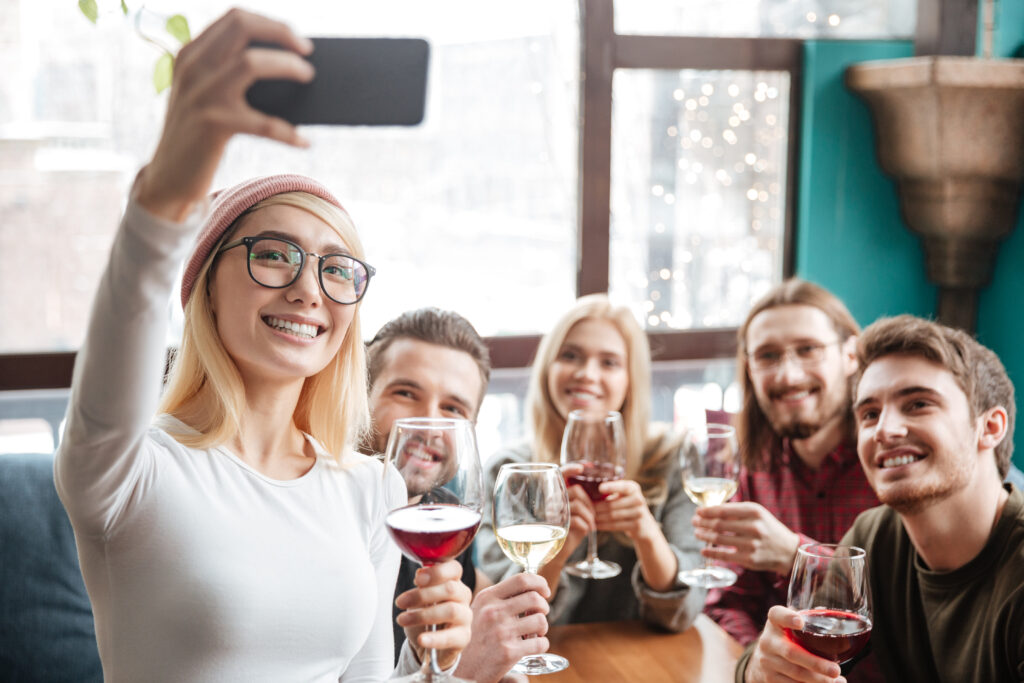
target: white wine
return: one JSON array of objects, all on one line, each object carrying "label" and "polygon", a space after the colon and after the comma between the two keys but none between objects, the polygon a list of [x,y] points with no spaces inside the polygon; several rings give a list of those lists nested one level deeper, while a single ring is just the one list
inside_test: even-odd
[{"label": "white wine", "polygon": [[700,507],[707,507],[721,504],[733,496],[737,488],[737,481],[729,478],[713,477],[685,477],[683,482],[685,492],[694,503]]},{"label": "white wine", "polygon": [[563,546],[567,533],[564,527],[540,523],[507,525],[496,530],[496,535],[499,545],[507,557],[524,567],[527,571],[534,572],[553,558]]}]

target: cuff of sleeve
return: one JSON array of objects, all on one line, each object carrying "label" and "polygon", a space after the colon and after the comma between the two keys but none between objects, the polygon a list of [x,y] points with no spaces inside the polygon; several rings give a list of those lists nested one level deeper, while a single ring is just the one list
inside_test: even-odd
[{"label": "cuff of sleeve", "polygon": [[738,660],[735,671],[734,683],[744,683],[746,670],[753,652],[756,642],[747,647]]},{"label": "cuff of sleeve", "polygon": [[707,591],[690,587],[676,579],[673,586],[669,591],[661,592],[653,590],[643,579],[639,563],[633,569],[631,580],[634,591],[638,601],[641,619],[648,623],[654,624],[670,631],[677,632],[684,630],[692,625],[694,618],[702,611]]},{"label": "cuff of sleeve", "polygon": [[[399,678],[413,674],[420,670],[422,665],[416,656],[415,651],[407,639],[403,644],[401,648],[397,664],[391,678]],[[453,675],[461,660],[461,651],[451,666],[442,670],[445,675]]]}]

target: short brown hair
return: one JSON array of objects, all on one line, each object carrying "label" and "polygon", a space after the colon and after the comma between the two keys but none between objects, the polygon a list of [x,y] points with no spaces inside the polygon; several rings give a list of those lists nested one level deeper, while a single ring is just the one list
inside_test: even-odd
[{"label": "short brown hair", "polygon": [[965,395],[973,418],[994,407],[1003,407],[1007,413],[1007,431],[1003,440],[995,447],[995,458],[1000,477],[1004,479],[1009,470],[1013,449],[1013,434],[1015,419],[1015,402],[1014,387],[997,355],[961,330],[909,315],[880,319],[865,329],[858,342],[857,351],[859,370],[854,379],[853,389],[854,393],[864,371],[872,362],[889,355],[903,355],[918,356],[940,365],[950,372]]},{"label": "short brown hair", "polygon": [[481,392],[477,402],[477,411],[487,391],[491,367],[488,347],[472,325],[462,316],[454,312],[428,307],[403,313],[385,324],[367,345],[369,384],[370,390],[383,369],[385,352],[396,339],[410,338],[464,352],[473,358],[479,370],[481,379]]},{"label": "short brown hair", "polygon": [[[823,312],[830,321],[842,342],[859,333],[859,326],[842,301],[827,290],[813,283],[796,278],[786,280],[770,291],[751,308],[743,324],[738,331],[737,356],[737,380],[743,388],[743,403],[735,424],[744,464],[749,469],[760,469],[772,464],[767,460],[769,449],[780,440],[758,403],[748,365],[747,333],[752,320],[759,314],[770,309],[783,306],[798,305],[810,306]],[[847,418],[847,429],[852,431],[852,420]]]}]

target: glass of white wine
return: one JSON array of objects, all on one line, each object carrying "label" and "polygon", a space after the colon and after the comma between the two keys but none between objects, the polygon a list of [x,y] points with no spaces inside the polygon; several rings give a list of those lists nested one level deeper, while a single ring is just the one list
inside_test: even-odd
[{"label": "glass of white wine", "polygon": [[[708,507],[723,504],[736,493],[739,466],[738,445],[734,428],[728,425],[710,424],[688,430],[681,458],[681,465],[684,491],[698,507]],[[735,572],[723,567],[715,567],[710,558],[704,558],[703,566],[681,572],[678,579],[689,585],[707,588],[724,587],[734,584],[737,578]]]},{"label": "glass of white wine", "polygon": [[[507,557],[523,567],[524,571],[535,574],[561,550],[567,535],[570,517],[568,496],[563,474],[558,465],[550,463],[511,463],[501,466],[496,480],[492,503],[493,507],[493,524],[498,544]],[[512,672],[530,676],[558,672],[568,667],[568,659],[551,653],[543,653],[524,657],[512,668]]]}]

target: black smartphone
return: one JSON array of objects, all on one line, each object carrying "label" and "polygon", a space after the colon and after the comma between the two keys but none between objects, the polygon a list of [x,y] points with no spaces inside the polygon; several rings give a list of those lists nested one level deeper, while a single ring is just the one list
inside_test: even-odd
[{"label": "black smartphone", "polygon": [[[312,38],[314,49],[308,59],[317,71],[314,80],[308,84],[285,80],[264,80],[255,82],[247,92],[247,99],[251,107],[296,124],[412,126],[422,122],[425,106],[429,45],[425,40],[408,38],[331,38]],[[281,48],[277,45],[260,44],[260,47]]]}]

